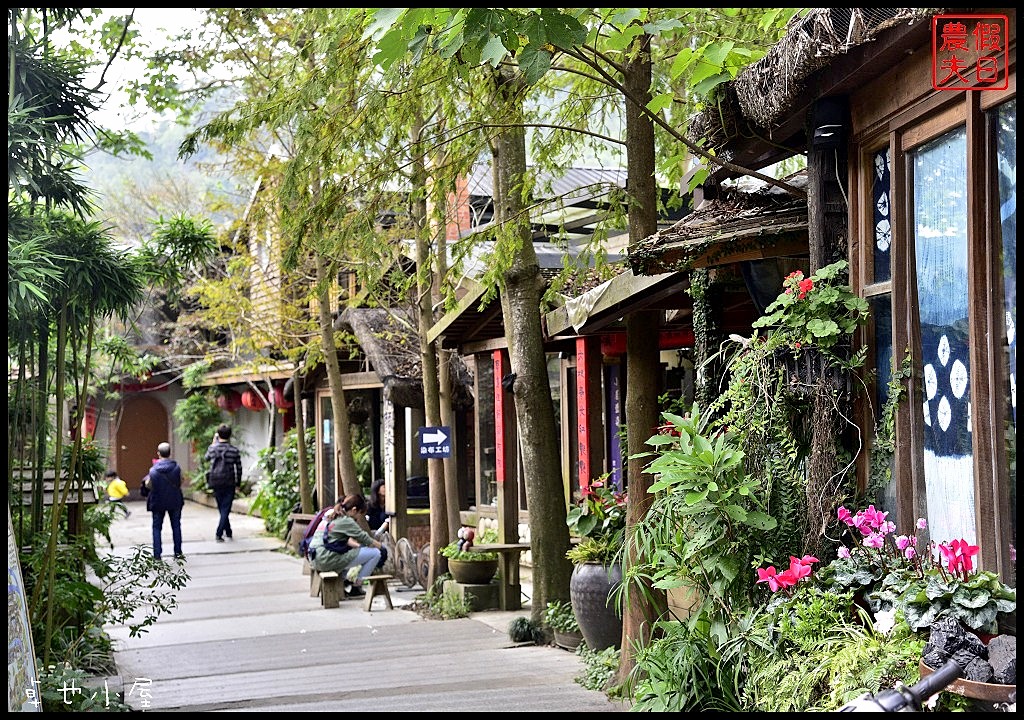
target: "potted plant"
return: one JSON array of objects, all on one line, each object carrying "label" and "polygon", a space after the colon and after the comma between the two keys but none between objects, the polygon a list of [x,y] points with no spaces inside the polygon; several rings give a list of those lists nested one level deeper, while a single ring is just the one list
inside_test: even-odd
[{"label": "potted plant", "polygon": [[621,644],[622,622],[616,591],[623,578],[618,556],[623,545],[626,516],[627,495],[607,486],[608,475],[593,480],[581,493],[580,500],[567,514],[567,522],[572,536],[579,539],[579,543],[565,554],[575,564],[570,580],[570,592],[572,608],[588,648],[598,652],[610,647],[618,648]]},{"label": "potted plant", "polygon": [[565,649],[574,651],[583,640],[582,633],[578,624],[570,602],[559,600],[554,600],[548,603],[545,609],[544,618],[545,624],[552,629],[555,644]]},{"label": "potted plant", "polygon": [[769,328],[768,341],[778,343],[778,357],[786,369],[790,387],[794,389],[808,388],[822,381],[833,384],[836,390],[846,389],[846,380],[839,370],[844,366],[856,366],[862,363],[862,355],[858,355],[852,362],[838,354],[858,326],[869,317],[868,302],[856,295],[848,285],[837,284],[848,267],[847,261],[841,260],[820,269],[808,278],[799,270],[789,274],[784,280],[782,293],[767,307],[763,316],[752,323],[752,328]]},{"label": "potted plant", "polygon": [[440,554],[448,559],[448,567],[453,579],[457,582],[463,584],[489,584],[494,577],[498,568],[498,557],[496,553],[490,552],[477,552],[473,550],[471,544],[467,550],[462,541],[455,541],[441,548]]}]

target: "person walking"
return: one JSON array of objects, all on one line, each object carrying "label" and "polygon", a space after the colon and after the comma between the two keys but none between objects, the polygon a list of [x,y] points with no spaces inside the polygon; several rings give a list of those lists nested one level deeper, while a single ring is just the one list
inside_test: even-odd
[{"label": "person walking", "polygon": [[152,512],[153,555],[155,559],[162,559],[162,531],[165,514],[170,519],[174,556],[178,559],[184,559],[182,548],[181,513],[185,502],[181,488],[182,477],[181,469],[177,462],[171,459],[171,445],[162,441],[157,447],[157,459],[150,469],[146,482],[148,487],[147,508]]},{"label": "person walking", "polygon": [[241,458],[239,450],[230,443],[232,428],[225,424],[221,424],[216,432],[213,442],[205,453],[205,459],[211,464],[207,475],[209,487],[213,490],[220,515],[219,522],[215,532],[216,542],[224,542],[225,537],[229,539],[233,537],[229,516],[236,488],[240,487],[242,475]]}]

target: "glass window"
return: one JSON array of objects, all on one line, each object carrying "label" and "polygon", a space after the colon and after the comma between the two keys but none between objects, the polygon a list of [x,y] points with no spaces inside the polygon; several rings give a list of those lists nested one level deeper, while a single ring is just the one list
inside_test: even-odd
[{"label": "glass window", "polygon": [[1008,376],[1003,379],[1003,386],[1006,390],[1009,424],[1005,431],[1007,447],[1011,530],[1007,539],[1011,567],[1015,570],[1016,520],[1016,472],[1015,467],[1016,445],[1016,274],[1016,100],[998,107],[996,114],[997,167],[998,178],[999,212],[997,228],[1001,234],[1004,314],[1005,324],[1004,351],[1006,355],[1005,368]]},{"label": "glass window", "polygon": [[[875,397],[872,406],[874,424],[876,428],[882,417],[882,411],[889,398],[889,384],[892,374],[893,366],[892,313],[891,296],[887,293],[869,297],[871,330],[873,337],[874,358],[872,367],[877,368],[877,376]],[[873,471],[881,473],[887,464],[889,472],[889,482],[881,489],[881,507],[888,509],[897,507],[896,498],[896,484],[894,470],[894,458],[891,452],[876,447],[881,468]],[[893,520],[899,520],[893,515]]]},{"label": "glass window", "polygon": [[969,342],[966,131],[961,126],[911,153],[913,205],[912,213],[923,371],[924,466],[931,540],[941,542],[961,538],[976,542],[975,499],[971,430]]}]

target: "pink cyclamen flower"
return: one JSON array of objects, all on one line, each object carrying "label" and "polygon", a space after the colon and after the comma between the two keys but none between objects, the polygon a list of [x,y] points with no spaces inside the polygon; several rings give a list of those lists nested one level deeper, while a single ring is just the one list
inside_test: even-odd
[{"label": "pink cyclamen flower", "polygon": [[851,557],[851,553],[849,549],[845,546],[841,546],[838,550],[838,557],[844,559],[848,559]]},{"label": "pink cyclamen flower", "polygon": [[840,506],[837,511],[838,520],[844,523],[848,526],[853,526],[852,515],[851,513],[846,507]]},{"label": "pink cyclamen flower", "polygon": [[911,545],[911,541],[909,537],[904,535],[896,537],[895,541],[896,547],[901,551],[905,550]]},{"label": "pink cyclamen flower", "polygon": [[873,533],[866,536],[863,541],[863,546],[878,549],[884,546],[884,539],[882,535],[875,533]]},{"label": "pink cyclamen flower", "polygon": [[[799,578],[792,567],[776,576],[779,585],[783,587],[791,587],[797,584]],[[809,573],[810,568],[807,569]]]},{"label": "pink cyclamen flower", "polygon": [[926,519],[922,518],[918,518],[916,525],[917,529],[922,530],[927,529],[927,523]]},{"label": "pink cyclamen flower", "polygon": [[766,582],[772,592],[776,592],[781,586],[778,580],[776,567],[770,566],[767,568],[757,568],[758,579],[755,584]]},{"label": "pink cyclamen flower", "polygon": [[907,560],[911,560],[916,556],[916,552],[915,547],[909,546],[904,549],[904,555]]},{"label": "pink cyclamen flower", "polygon": [[812,569],[809,564],[805,565],[800,559],[790,555],[790,566],[787,572],[792,576],[794,583],[805,577],[810,576]]}]

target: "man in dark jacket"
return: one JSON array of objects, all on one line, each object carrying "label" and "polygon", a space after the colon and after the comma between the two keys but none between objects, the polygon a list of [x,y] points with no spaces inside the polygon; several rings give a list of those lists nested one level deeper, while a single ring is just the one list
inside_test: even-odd
[{"label": "man in dark jacket", "polygon": [[232,430],[230,426],[222,424],[218,429],[213,442],[205,454],[205,459],[211,464],[207,475],[209,487],[213,490],[220,515],[219,522],[215,532],[217,542],[223,542],[225,537],[232,539],[232,532],[229,516],[236,489],[241,483],[242,472],[240,452],[230,441]]},{"label": "man in dark jacket", "polygon": [[171,447],[169,443],[163,442],[157,446],[157,460],[150,469],[148,476],[148,491],[147,506],[152,514],[153,554],[156,559],[160,559],[162,554],[162,528],[165,515],[169,516],[172,533],[174,556],[179,559],[184,559],[182,547],[181,514],[184,502],[181,486],[181,469],[177,462],[170,459]]}]

